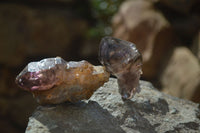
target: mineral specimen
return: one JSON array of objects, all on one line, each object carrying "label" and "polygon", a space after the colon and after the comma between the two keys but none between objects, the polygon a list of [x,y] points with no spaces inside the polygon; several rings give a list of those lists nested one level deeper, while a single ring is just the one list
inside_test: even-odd
[{"label": "mineral specimen", "polygon": [[107,71],[117,77],[118,81],[119,91],[121,94],[123,99],[131,99],[136,92],[139,92],[139,82],[140,76],[142,73],[142,68],[141,70],[142,62],[142,57],[140,53],[137,49],[136,47],[133,43],[111,37],[105,37],[100,41],[99,58],[100,62],[106,67]]},{"label": "mineral specimen", "polygon": [[32,92],[33,95],[40,104],[54,104],[61,103],[65,101],[76,102],[83,99],[89,99],[95,90],[104,84],[109,78],[109,73],[105,71],[105,67],[101,66],[94,66],[87,61],[73,62],[75,61],[67,62],[59,57],[54,58],[50,58],[44,59],[38,62],[32,62],[28,64],[25,68],[16,78],[16,83],[23,89]]}]

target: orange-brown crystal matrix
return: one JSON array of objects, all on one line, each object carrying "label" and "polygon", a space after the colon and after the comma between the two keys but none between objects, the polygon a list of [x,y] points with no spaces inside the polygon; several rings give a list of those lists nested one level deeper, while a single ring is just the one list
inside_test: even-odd
[{"label": "orange-brown crystal matrix", "polygon": [[[31,91],[36,99],[40,104],[54,104],[61,103],[65,101],[76,102],[80,100],[87,99],[89,99],[95,90],[96,90],[106,82],[109,78],[109,73],[105,71],[105,67],[101,66],[94,66],[88,62],[87,61],[73,62],[75,61],[67,62],[66,62],[62,59],[62,60],[58,57],[54,58],[50,58],[44,61],[52,62],[50,63],[46,63],[46,65],[52,66],[50,67],[43,67],[47,69],[35,69],[30,72],[26,69],[21,72],[23,73],[19,75],[16,79],[17,84],[22,88],[26,90]],[[48,78],[50,79],[51,83],[48,82]],[[59,63],[54,63],[57,61]],[[40,66],[45,66],[41,64]],[[32,85],[33,82],[37,82],[33,84]],[[36,67],[38,66],[34,66],[32,67]],[[47,74],[49,75],[44,75]],[[22,84],[24,85],[19,85]]]}]

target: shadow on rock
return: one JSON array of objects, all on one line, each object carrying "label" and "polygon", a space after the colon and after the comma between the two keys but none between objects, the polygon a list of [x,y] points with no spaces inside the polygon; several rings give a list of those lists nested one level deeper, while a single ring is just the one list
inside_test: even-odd
[{"label": "shadow on rock", "polygon": [[[154,108],[150,103],[144,104],[139,103],[131,101],[132,100],[127,100],[125,101],[124,102],[124,108],[126,108],[126,112],[125,112],[121,121],[121,124],[125,124],[127,128],[128,127],[132,129],[134,129],[142,133],[158,133],[155,130],[155,128],[159,126],[161,124],[156,124],[152,125],[150,121],[146,118],[145,119],[144,111],[145,113],[149,112],[149,116],[152,113],[154,113]],[[162,110],[161,108],[160,112]]]},{"label": "shadow on rock", "polygon": [[88,103],[82,102],[75,104],[68,103],[64,103],[59,105],[44,106],[40,106],[35,110],[37,110],[30,119],[29,122],[26,132],[37,132],[36,130],[40,131],[47,133],[95,133],[112,133],[110,132],[119,133],[125,133],[112,115],[106,110],[101,107],[98,103],[93,101],[89,101]]},{"label": "shadow on rock", "polygon": [[149,100],[141,102],[143,103],[137,102],[136,101],[134,102],[130,100],[129,100],[124,103],[128,104],[126,105],[131,107],[129,108],[133,107],[132,108],[134,107],[137,108],[138,112],[142,112],[150,114],[159,115],[157,114],[166,115],[167,112],[169,112],[169,106],[166,100],[164,99],[158,98],[157,101],[150,102],[152,101]]}]

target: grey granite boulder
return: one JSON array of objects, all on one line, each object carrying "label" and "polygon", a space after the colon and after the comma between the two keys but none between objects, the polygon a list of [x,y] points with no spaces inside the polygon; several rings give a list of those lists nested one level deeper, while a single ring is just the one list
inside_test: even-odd
[{"label": "grey granite boulder", "polygon": [[29,119],[28,125],[26,129],[26,133],[94,133],[180,133],[200,133],[200,116],[199,105],[192,102],[186,100],[182,100],[162,93],[156,90],[149,82],[141,81],[139,86],[142,88],[140,93],[135,95],[133,99],[125,101],[121,100],[121,96],[118,92],[118,88],[117,84],[116,79],[110,78],[109,82],[105,83],[103,87],[99,88],[92,97],[88,101],[84,101],[74,104],[68,103],[68,102],[61,104],[57,105],[39,106],[32,115]]}]

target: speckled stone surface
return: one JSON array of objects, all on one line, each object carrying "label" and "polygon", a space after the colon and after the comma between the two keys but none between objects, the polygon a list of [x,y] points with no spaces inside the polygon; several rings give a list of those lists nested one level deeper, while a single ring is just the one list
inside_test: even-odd
[{"label": "speckled stone surface", "polygon": [[41,106],[38,107],[33,114],[29,119],[28,125],[26,129],[26,133],[41,133],[39,132],[48,133],[180,133],[200,133],[200,116],[199,105],[189,101],[176,98],[162,93],[158,91],[148,82],[144,81],[140,81],[141,92],[136,94],[135,97],[129,100],[123,101],[118,91],[117,80],[112,78],[110,78],[109,82],[105,83],[103,87],[99,88],[90,99],[89,101],[85,101],[74,104],[69,103],[65,103],[57,105]]}]

